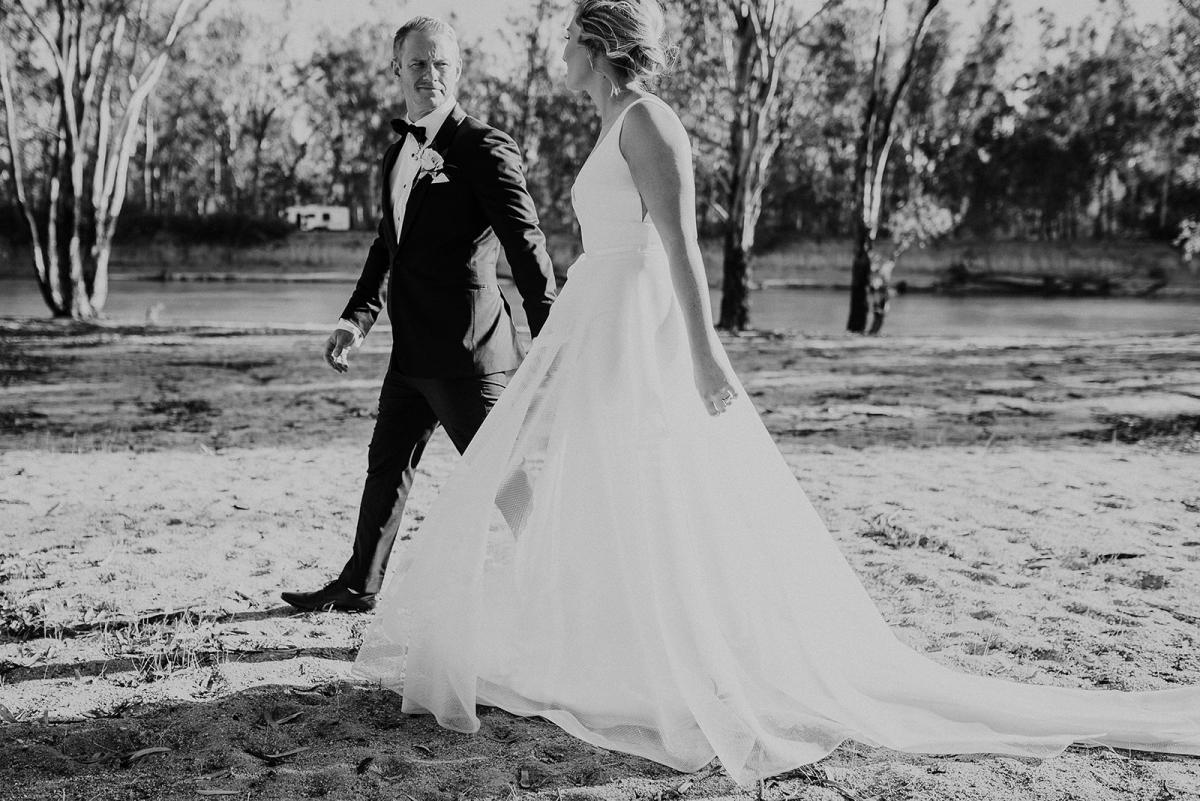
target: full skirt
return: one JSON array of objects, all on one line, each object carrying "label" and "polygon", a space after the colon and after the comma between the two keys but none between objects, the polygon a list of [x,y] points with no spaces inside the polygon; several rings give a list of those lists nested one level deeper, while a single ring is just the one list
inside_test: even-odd
[{"label": "full skirt", "polygon": [[685,331],[661,250],[594,253],[577,262],[545,328],[436,501],[413,546],[397,560],[356,663],[356,673],[401,692],[405,712],[434,714],[443,726],[467,733],[478,729],[477,703],[545,718],[591,744],[644,756],[686,772],[717,758],[743,784],[820,759],[846,738],[908,752],[1052,755],[1077,742],[1200,755],[1200,688],[1131,693],[1028,685],[953,671],[913,651],[895,637],[829,535],[740,387],[741,398],[721,417],[707,414],[694,385]]}]

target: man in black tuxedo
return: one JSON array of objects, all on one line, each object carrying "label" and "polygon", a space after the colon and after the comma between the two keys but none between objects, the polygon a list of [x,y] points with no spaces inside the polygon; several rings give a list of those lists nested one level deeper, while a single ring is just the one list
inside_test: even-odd
[{"label": "man in black tuxedo", "polygon": [[393,345],[368,456],[368,467],[352,554],[338,578],[317,592],[284,592],[281,598],[297,608],[312,610],[366,611],[374,607],[418,461],[439,423],[462,453],[523,357],[522,348],[495,275],[499,247],[503,248],[534,336],[545,322],[556,291],[554,275],[532,201],[526,189],[518,147],[504,134],[466,115],[455,101],[455,87],[462,68],[454,29],[439,20],[420,16],[398,29],[394,40],[392,65],[405,99],[408,118],[391,123],[400,136],[383,157],[383,216],[356,287],[326,347],[326,359],[339,373],[348,370],[347,354],[369,331],[381,311],[384,294],[393,331]]}]

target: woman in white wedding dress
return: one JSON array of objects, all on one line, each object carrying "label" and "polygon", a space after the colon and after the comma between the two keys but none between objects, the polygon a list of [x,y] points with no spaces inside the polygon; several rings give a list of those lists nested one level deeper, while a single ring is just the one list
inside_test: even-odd
[{"label": "woman in white wedding dress", "polygon": [[[586,741],[691,772],[717,757],[742,784],[818,760],[847,738],[909,752],[1051,755],[1076,742],[1200,755],[1200,688],[1128,693],[1027,685],[958,673],[919,655],[894,637],[804,495],[736,379],[712,327],[694,220],[694,191],[687,134],[668,106],[642,89],[641,79],[663,65],[661,12],[652,0],[581,0],[563,49],[570,88],[589,92],[604,123],[600,139],[579,174],[572,194],[585,249],[526,359],[440,494],[415,543],[385,589],[357,660],[355,672],[402,693],[405,712],[434,714],[446,728],[477,731],[477,703],[545,718]],[[494,512],[498,505],[517,526],[511,531]]]}]

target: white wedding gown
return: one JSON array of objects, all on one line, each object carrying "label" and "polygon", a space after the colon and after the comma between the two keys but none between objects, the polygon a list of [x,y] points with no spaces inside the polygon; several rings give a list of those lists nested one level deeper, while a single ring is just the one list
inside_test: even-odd
[{"label": "white wedding gown", "polygon": [[[392,571],[356,662],[355,673],[402,693],[405,712],[432,713],[447,729],[475,732],[477,703],[545,718],[592,744],[640,755],[684,771],[697,770],[715,757],[743,784],[820,759],[846,738],[908,752],[1052,755],[1077,742],[1200,755],[1200,688],[1128,693],[1028,685],[955,672],[915,652],[895,638],[798,485],[744,392],[723,416],[709,417],[695,387],[684,325],[657,229],[642,217],[640,199],[619,148],[620,117],[577,175],[573,198],[586,247],[530,352],[443,489],[413,545]],[[514,534],[495,511],[520,522]]]}]

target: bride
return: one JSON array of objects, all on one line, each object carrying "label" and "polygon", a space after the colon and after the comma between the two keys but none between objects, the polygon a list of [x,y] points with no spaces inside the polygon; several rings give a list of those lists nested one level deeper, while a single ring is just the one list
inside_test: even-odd
[{"label": "bride", "polygon": [[[402,693],[405,712],[434,714],[443,726],[467,733],[478,729],[477,703],[548,719],[583,740],[692,772],[717,756],[736,781],[746,783],[820,759],[846,738],[908,752],[1052,755],[1077,742],[1200,755],[1200,688],[1130,693],[1028,685],[952,671],[911,650],[893,635],[807,500],[744,393],[713,330],[694,219],[694,191],[688,136],[670,107],[644,90],[642,80],[663,67],[662,14],[654,0],[580,0],[564,44],[568,86],[593,98],[604,126],[572,193],[585,249],[528,356],[444,487],[415,544],[385,591],[356,662],[356,673]],[[512,527],[492,519],[498,506]]]}]

